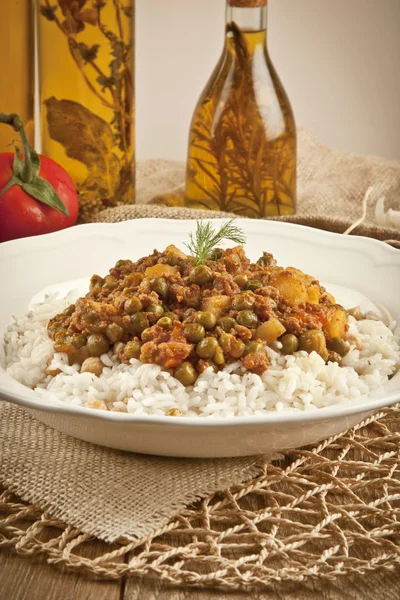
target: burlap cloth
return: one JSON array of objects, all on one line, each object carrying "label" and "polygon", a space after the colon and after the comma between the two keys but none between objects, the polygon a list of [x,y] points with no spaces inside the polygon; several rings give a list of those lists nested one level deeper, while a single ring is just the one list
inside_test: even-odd
[{"label": "burlap cloth", "polygon": [[[400,565],[400,406],[387,409],[352,430],[308,449],[289,452],[273,462],[272,457],[210,460],[184,460],[137,456],[94,446],[66,436],[39,423],[20,409],[3,402],[0,406],[0,481],[6,489],[0,500],[0,547],[11,547],[26,555],[44,554],[48,561],[110,578],[131,574],[157,576],[172,584],[217,586],[230,589],[245,588],[283,580],[303,581],[306,577],[332,578],[349,573]],[[366,221],[355,232],[385,240],[400,240],[399,230],[375,225],[375,205],[383,195],[386,209],[400,209],[400,165],[375,158],[352,157],[325,148],[305,132],[300,132],[299,212],[294,221],[341,232],[360,217],[366,189],[372,186]],[[143,204],[164,193],[176,190],[183,183],[184,165],[167,161],[141,161],[138,170],[138,200]],[[94,220],[110,222],[145,216],[198,217],[205,212],[151,205],[120,207],[101,212]],[[84,558],[84,547],[93,536],[117,543],[93,558]],[[179,195],[168,195],[175,202]],[[206,212],[206,216],[222,216]]]},{"label": "burlap cloth", "polygon": [[[365,157],[339,152],[323,145],[308,131],[298,128],[298,195],[297,212],[295,216],[277,217],[277,220],[298,223],[339,233],[343,233],[363,215],[363,203],[367,190],[371,188],[366,208],[366,215],[363,223],[353,230],[353,234],[371,237],[385,241],[390,240],[400,241],[400,214],[397,218],[399,226],[394,227],[388,217],[382,218],[383,209],[388,215],[390,210],[400,211],[400,162],[387,160],[374,156]],[[185,163],[165,160],[139,160],[137,167],[137,184],[136,205],[116,207],[102,211],[92,217],[92,222],[114,222],[143,217],[194,218],[207,217],[235,216],[230,213],[211,213],[201,210],[190,210],[180,207],[183,201],[183,187],[185,175]],[[170,208],[163,206],[166,202]]]}]

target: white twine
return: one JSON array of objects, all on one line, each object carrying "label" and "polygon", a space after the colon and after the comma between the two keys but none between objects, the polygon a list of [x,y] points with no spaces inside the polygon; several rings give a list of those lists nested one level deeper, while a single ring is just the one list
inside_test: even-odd
[{"label": "white twine", "polygon": [[367,212],[368,200],[373,190],[372,186],[367,189],[362,204],[362,213],[361,217],[352,224],[344,233],[344,235],[346,235],[350,234],[353,230],[364,222],[366,218],[367,214]]},{"label": "white twine", "polygon": [[[389,209],[386,213],[385,210],[384,203],[385,199],[382,195],[378,200],[375,207],[375,217],[377,224],[383,227],[387,227],[400,228],[400,211]],[[349,235],[353,230],[364,222],[367,216],[368,202],[369,199],[373,190],[373,185],[367,189],[367,190],[364,196],[362,204],[362,216],[354,222],[342,235]],[[400,247],[400,240],[387,239],[389,240],[382,240],[388,244]]]}]

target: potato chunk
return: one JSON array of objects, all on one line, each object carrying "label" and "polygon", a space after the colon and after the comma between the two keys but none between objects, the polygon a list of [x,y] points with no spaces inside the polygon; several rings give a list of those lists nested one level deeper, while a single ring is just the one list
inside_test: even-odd
[{"label": "potato chunk", "polygon": [[225,295],[217,295],[213,296],[207,297],[202,300],[201,310],[204,311],[210,312],[217,318],[222,314],[228,310],[231,303],[230,297]]},{"label": "potato chunk", "polygon": [[183,259],[187,259],[188,257],[185,253],[180,250],[175,246],[171,244],[166,248],[165,252],[168,256],[172,256]]},{"label": "potato chunk", "polygon": [[294,276],[293,272],[283,271],[275,274],[271,277],[270,284],[278,289],[283,299],[291,306],[295,306],[304,303],[308,301],[308,296],[305,284]]},{"label": "potato chunk", "polygon": [[160,277],[165,275],[169,275],[178,273],[178,267],[165,264],[157,264],[147,268],[145,272],[145,277]]},{"label": "potato chunk", "polygon": [[328,318],[326,323],[323,328],[325,333],[328,338],[345,338],[347,329],[347,317],[345,312],[343,308],[339,306],[334,306],[332,312]]},{"label": "potato chunk", "polygon": [[302,281],[307,285],[309,285],[316,279],[311,276],[306,274],[302,271],[293,267],[287,267],[286,272],[292,273],[294,277],[300,281]]},{"label": "potato chunk", "polygon": [[268,344],[270,344],[278,339],[282,335],[285,333],[286,329],[279,320],[275,319],[271,319],[265,322],[257,328],[256,333],[256,337],[261,339]]},{"label": "potato chunk", "polygon": [[317,304],[319,303],[320,297],[321,295],[319,286],[315,284],[311,284],[307,289],[308,300],[310,303]]}]

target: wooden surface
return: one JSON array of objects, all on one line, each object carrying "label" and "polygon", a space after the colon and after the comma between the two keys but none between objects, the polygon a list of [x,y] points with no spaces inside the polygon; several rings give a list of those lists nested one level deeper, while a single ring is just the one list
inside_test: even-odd
[{"label": "wooden surface", "polygon": [[[65,571],[59,567],[47,564],[43,561],[19,556],[12,552],[2,550],[0,554],[0,600],[219,600],[366,600],[398,600],[400,596],[400,568],[392,571],[380,571],[364,575],[339,578],[334,582],[309,582],[305,584],[278,584],[267,590],[247,593],[223,593],[215,590],[173,589],[156,582],[132,578],[120,581],[101,581],[90,579],[82,575]],[[96,550],[95,542],[92,551]]]}]

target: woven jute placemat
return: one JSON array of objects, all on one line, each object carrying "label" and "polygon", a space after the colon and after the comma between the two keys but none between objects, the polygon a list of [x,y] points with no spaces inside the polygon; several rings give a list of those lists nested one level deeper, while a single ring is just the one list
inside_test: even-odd
[{"label": "woven jute placemat", "polygon": [[217,587],[228,590],[249,590],[282,581],[302,582],[310,578],[331,579],[353,573],[367,573],[379,568],[393,569],[400,566],[400,404],[373,416],[348,432],[331,438],[314,446],[286,453],[279,462],[260,464],[259,473],[244,485],[232,487],[211,495],[183,511],[166,525],[150,535],[132,542],[122,539],[93,557],[85,558],[85,547],[93,538],[21,500],[6,490],[0,497],[0,548],[14,548],[19,554],[31,557],[41,555],[50,563],[103,578],[114,579],[128,575],[156,577],[173,585]]}]

